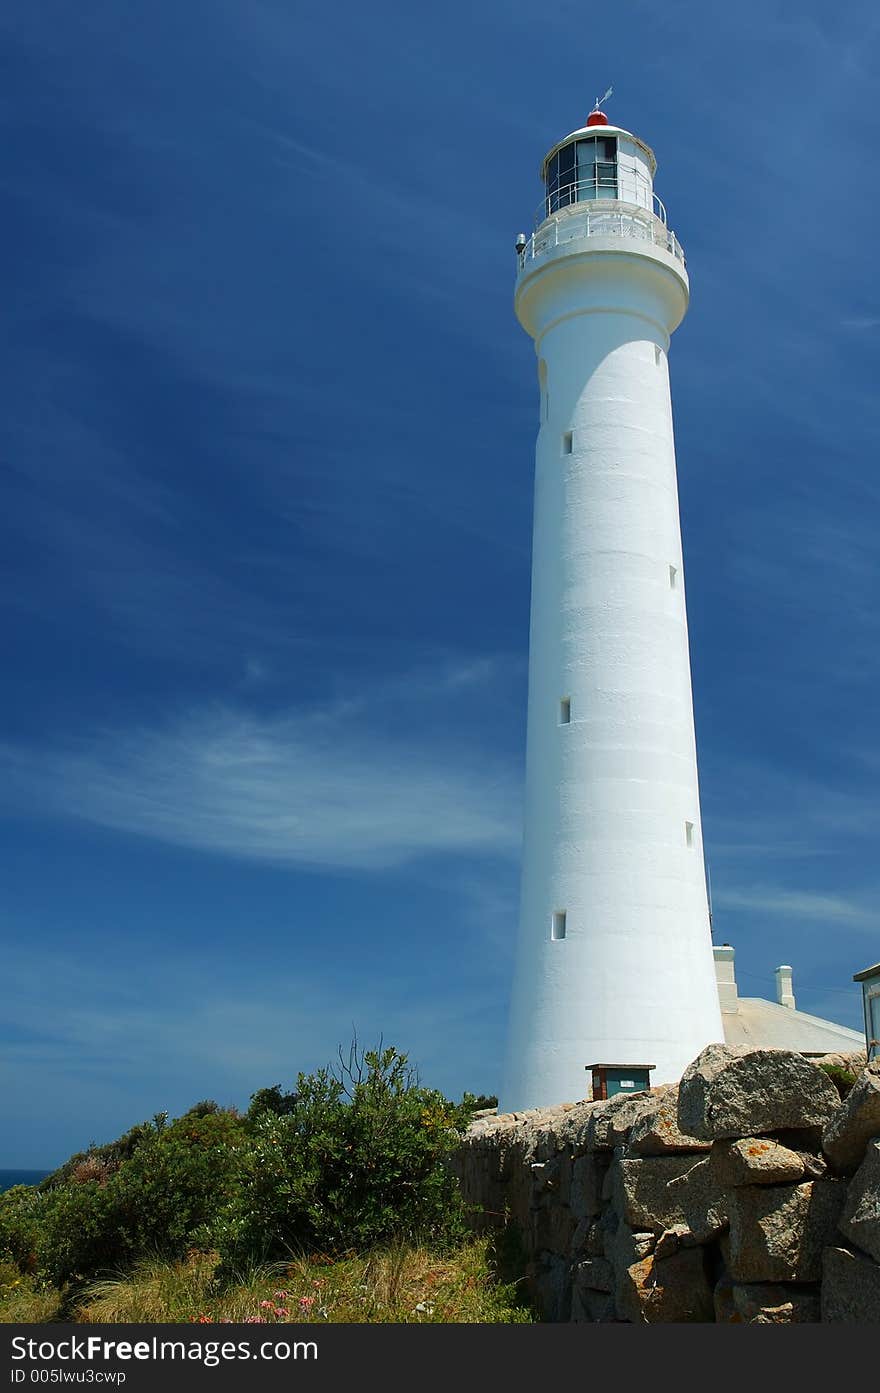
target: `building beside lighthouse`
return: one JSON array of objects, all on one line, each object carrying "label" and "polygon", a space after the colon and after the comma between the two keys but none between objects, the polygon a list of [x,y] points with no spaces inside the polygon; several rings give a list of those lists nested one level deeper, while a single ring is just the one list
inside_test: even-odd
[{"label": "building beside lighthouse", "polygon": [[705,882],[668,359],[671,337],[688,309],[689,285],[684,256],[653,187],[657,161],[645,142],[593,110],[586,123],[552,148],[542,163],[543,197],[532,236],[519,238],[515,310],[536,348],[539,390],[534,509],[525,812],[520,915],[502,1108],[519,1110],[583,1097],[589,1081],[584,1068],[599,1063],[624,1071],[651,1064],[651,1084],[674,1080],[708,1042],[724,1040],[713,956]]}]

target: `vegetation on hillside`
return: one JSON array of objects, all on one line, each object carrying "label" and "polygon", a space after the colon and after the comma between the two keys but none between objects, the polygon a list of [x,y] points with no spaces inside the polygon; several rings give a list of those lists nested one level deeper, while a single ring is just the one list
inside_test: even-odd
[{"label": "vegetation on hillside", "polygon": [[[311,1311],[309,1283],[332,1284],[333,1300],[319,1303],[325,1319],[513,1319],[513,1293],[488,1281],[488,1249],[466,1238],[463,1207],[448,1159],[479,1100],[467,1095],[458,1105],[420,1084],[404,1056],[392,1047],[363,1052],[355,1045],[334,1067],[299,1076],[291,1093],[276,1085],[256,1092],[246,1115],[205,1100],[172,1122],[162,1113],[112,1143],[77,1154],[37,1187],[20,1186],[0,1195],[0,1318],[7,1320],[73,1319],[243,1319],[280,1309],[296,1320]],[[295,1288],[294,1306],[271,1294]],[[313,1277],[316,1253],[328,1274]],[[429,1293],[408,1304],[417,1287]]]}]

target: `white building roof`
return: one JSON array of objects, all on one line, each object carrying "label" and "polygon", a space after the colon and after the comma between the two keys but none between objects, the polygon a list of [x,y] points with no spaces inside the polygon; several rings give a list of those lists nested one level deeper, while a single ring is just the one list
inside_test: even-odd
[{"label": "white building roof", "polygon": [[726,1043],[732,1045],[746,1044],[763,1048],[786,1049],[805,1054],[851,1053],[865,1048],[864,1034],[840,1025],[764,999],[739,997],[736,1012],[724,1011],[722,1017]]}]

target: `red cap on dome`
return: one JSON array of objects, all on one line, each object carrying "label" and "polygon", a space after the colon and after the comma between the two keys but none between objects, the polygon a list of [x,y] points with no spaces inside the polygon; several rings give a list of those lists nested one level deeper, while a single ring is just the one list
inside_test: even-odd
[{"label": "red cap on dome", "polygon": [[602,111],[596,108],[588,116],[586,122],[587,127],[609,124],[608,119]]}]

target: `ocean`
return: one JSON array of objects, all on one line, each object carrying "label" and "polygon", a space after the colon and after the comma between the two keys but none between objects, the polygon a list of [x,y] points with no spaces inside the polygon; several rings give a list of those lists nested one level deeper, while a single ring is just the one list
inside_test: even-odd
[{"label": "ocean", "polygon": [[48,1170],[30,1170],[0,1169],[0,1192],[7,1190],[16,1185],[35,1185],[52,1172]]}]

